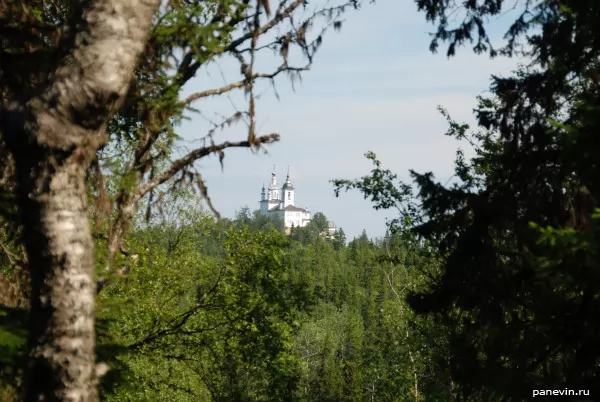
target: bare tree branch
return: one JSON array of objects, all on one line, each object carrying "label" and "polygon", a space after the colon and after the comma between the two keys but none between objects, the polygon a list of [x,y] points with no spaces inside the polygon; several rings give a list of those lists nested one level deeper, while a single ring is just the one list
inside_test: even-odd
[{"label": "bare tree branch", "polygon": [[256,138],[252,144],[249,140],[234,142],[224,142],[218,145],[214,145],[197,149],[192,151],[183,157],[175,160],[167,170],[160,174],[151,181],[138,188],[135,192],[136,197],[138,200],[154,188],[166,182],[172,178],[183,169],[199,159],[211,154],[218,153],[229,148],[248,148],[265,144],[269,144],[278,141],[280,136],[274,133],[262,136]]},{"label": "bare tree branch", "polygon": [[[249,84],[249,80],[245,79],[245,80],[235,82],[219,88],[198,92],[189,96],[182,101],[182,104],[188,105],[197,100],[203,98],[222,94],[236,89],[243,88]],[[253,81],[260,79],[272,79],[281,73],[290,71],[297,72],[307,71],[310,70],[310,65],[303,67],[288,67],[282,64],[277,70],[272,73],[258,73],[253,75],[251,79]]]},{"label": "bare tree branch", "polygon": [[0,240],[0,246],[4,252],[8,259],[10,264],[12,265],[16,265],[20,263],[21,258],[16,254],[10,251],[6,245],[5,245],[1,239]]}]

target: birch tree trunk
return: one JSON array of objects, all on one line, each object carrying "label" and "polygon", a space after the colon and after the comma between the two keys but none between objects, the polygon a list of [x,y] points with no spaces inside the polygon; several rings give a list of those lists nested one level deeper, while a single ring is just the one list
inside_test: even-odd
[{"label": "birch tree trunk", "polygon": [[31,308],[31,322],[29,336],[29,358],[25,382],[26,400],[94,401],[98,399],[96,387],[94,350],[95,346],[94,317],[95,293],[93,246],[87,215],[86,199],[85,170],[83,166],[64,162],[57,165],[41,161],[37,166],[19,165],[20,192],[19,199],[25,221],[25,237],[31,270],[30,274],[32,291]]},{"label": "birch tree trunk", "polygon": [[29,357],[25,375],[25,401],[98,401],[96,370],[94,318],[95,290],[93,244],[87,213],[85,175],[98,149],[105,141],[105,121],[118,109],[127,93],[138,58],[143,51],[154,14],[159,6],[160,0],[95,0],[74,2],[74,18],[64,32],[70,32],[61,45],[63,57],[57,60],[56,68],[39,90],[26,98],[21,94],[1,98],[0,129],[16,163],[19,204],[25,231],[25,243],[29,262],[31,282]]}]

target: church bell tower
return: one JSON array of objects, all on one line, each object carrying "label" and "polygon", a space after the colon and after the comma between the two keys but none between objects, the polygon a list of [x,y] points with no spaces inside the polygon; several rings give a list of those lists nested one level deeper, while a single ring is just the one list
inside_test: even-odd
[{"label": "church bell tower", "polygon": [[294,194],[295,190],[291,182],[290,178],[289,165],[286,180],[282,188],[283,205],[283,209],[284,208],[289,205],[294,205]]}]

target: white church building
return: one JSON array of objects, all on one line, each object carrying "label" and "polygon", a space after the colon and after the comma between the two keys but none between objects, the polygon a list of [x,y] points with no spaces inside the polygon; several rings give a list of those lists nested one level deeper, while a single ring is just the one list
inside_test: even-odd
[{"label": "white church building", "polygon": [[287,232],[292,227],[304,227],[311,221],[311,215],[307,207],[303,208],[295,206],[295,190],[291,182],[289,172],[289,167],[285,183],[281,188],[278,187],[276,174],[274,168],[268,189],[263,185],[261,193],[260,208],[260,212],[267,215],[273,215],[280,216],[283,220]]}]

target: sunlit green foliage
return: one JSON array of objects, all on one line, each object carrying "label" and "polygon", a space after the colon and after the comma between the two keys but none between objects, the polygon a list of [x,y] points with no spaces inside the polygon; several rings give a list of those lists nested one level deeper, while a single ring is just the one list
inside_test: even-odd
[{"label": "sunlit green foliage", "polygon": [[365,234],[346,245],[318,236],[306,244],[286,236],[279,230],[262,226],[265,217],[242,210],[232,222],[218,223],[211,217],[182,204],[175,214],[177,220],[139,226],[128,239],[128,247],[134,255],[124,262],[123,275],[112,278],[99,295],[99,358],[111,367],[102,384],[103,398],[110,401],[168,400],[179,401],[210,400],[289,401],[427,400],[428,396],[441,394],[430,373],[433,368],[431,355],[439,341],[432,336],[433,322],[413,316],[404,299],[406,292],[425,282],[425,274],[435,267],[392,235],[373,243]]},{"label": "sunlit green foliage", "polygon": [[105,390],[108,400],[241,400],[270,400],[274,396],[284,401],[294,393],[296,373],[300,364],[291,352],[293,330],[299,325],[299,313],[307,308],[308,296],[302,282],[292,282],[288,268],[286,237],[275,231],[250,231],[244,228],[231,228],[221,232],[219,249],[213,248],[213,257],[209,252],[217,228],[212,218],[200,215],[185,225],[156,226],[139,230],[130,241],[130,248],[140,250],[138,259],[124,278],[107,286],[100,295],[101,310],[111,319],[110,338],[118,341],[128,349],[116,360],[126,380],[120,386]]}]

